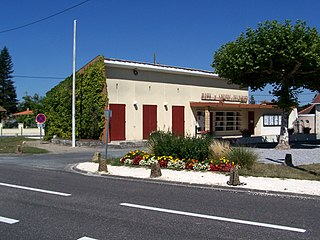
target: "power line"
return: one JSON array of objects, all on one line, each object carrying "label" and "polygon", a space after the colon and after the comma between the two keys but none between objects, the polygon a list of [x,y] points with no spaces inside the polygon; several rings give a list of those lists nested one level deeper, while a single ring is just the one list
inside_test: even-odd
[{"label": "power line", "polygon": [[0,31],[0,34],[16,30],[30,26],[35,24],[46,20],[61,14],[66,12],[77,7],[82,5],[92,0],[86,0],[82,2],[73,6],[56,13],[43,18],[26,24],[16,27],[13,28]]}]

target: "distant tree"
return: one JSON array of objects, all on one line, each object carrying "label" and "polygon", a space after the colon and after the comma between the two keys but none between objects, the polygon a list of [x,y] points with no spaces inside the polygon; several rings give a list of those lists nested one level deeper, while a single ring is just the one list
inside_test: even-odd
[{"label": "distant tree", "polygon": [[248,28],[246,32],[241,34],[237,39],[222,46],[215,52],[213,64],[212,65],[220,76],[229,79],[231,83],[239,84],[244,87],[250,87],[253,91],[264,89],[268,84],[273,87],[269,93],[276,97],[275,102],[282,110],[282,118],[279,143],[277,147],[281,149],[289,148],[287,131],[289,114],[292,106],[296,106],[298,102],[297,95],[301,88],[315,90],[319,90],[320,86],[320,38],[316,29],[307,27],[305,22],[297,20],[294,26],[289,20],[283,24],[276,21],[266,21],[264,24],[260,23],[257,29]]},{"label": "distant tree", "polygon": [[7,111],[7,115],[9,115],[16,112],[17,108],[17,97],[16,92],[12,78],[13,68],[11,57],[7,48],[5,47],[1,50],[0,55],[0,105],[4,107]]},{"label": "distant tree", "polygon": [[22,101],[18,103],[18,111],[23,111],[28,110],[26,109],[32,110],[37,114],[44,111],[44,108],[43,103],[44,97],[39,96],[36,92],[33,96],[27,94],[26,92],[26,95],[22,97]]},{"label": "distant tree", "polygon": [[34,96],[31,96],[26,93],[27,94],[21,98],[23,99],[18,105],[18,110],[19,112],[23,111],[28,110],[28,109],[33,111],[33,115],[24,115],[17,118],[17,121],[24,124],[27,127],[36,127],[37,125],[35,119],[37,114],[45,112],[44,111],[44,98],[35,93]]}]

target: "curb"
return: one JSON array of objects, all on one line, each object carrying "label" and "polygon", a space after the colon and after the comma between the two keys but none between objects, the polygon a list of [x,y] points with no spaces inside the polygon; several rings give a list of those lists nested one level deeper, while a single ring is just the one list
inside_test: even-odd
[{"label": "curb", "polygon": [[111,178],[121,180],[150,183],[155,184],[153,183],[159,184],[177,186],[196,188],[208,189],[220,191],[226,191],[238,193],[244,193],[252,195],[269,196],[273,196],[287,198],[296,198],[307,199],[320,200],[320,196],[316,195],[293,193],[280,192],[276,191],[264,190],[246,188],[242,188],[235,186],[225,186],[211,185],[191,183],[182,182],[176,181],[172,181],[162,180],[154,178],[140,178],[127,176],[111,175],[109,173],[91,172],[79,169],[77,167],[79,163],[71,166],[72,171],[87,175],[89,176]]}]

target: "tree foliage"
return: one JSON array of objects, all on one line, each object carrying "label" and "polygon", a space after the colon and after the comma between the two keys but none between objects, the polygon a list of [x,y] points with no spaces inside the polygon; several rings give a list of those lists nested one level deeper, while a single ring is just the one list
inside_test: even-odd
[{"label": "tree foliage", "polygon": [[39,96],[36,92],[33,96],[29,95],[26,92],[26,95],[22,97],[22,101],[19,102],[18,107],[18,111],[24,111],[28,109],[33,110],[33,111],[35,114],[42,113],[44,110],[43,101],[44,97]]},{"label": "tree foliage", "polygon": [[290,107],[297,101],[296,90],[301,87],[319,91],[320,87],[319,79],[320,75],[320,38],[316,29],[307,27],[305,22],[301,21],[297,21],[293,26],[289,20],[283,24],[276,21],[267,21],[263,24],[259,24],[256,30],[249,28],[234,41],[220,47],[214,56],[214,61],[212,65],[217,73],[222,77],[228,78],[233,83],[239,84],[245,87],[251,87],[252,90],[262,90],[268,83],[273,86],[272,94],[277,97],[277,103],[282,107]]},{"label": "tree foliage", "polygon": [[[104,108],[107,103],[107,98],[105,89],[106,85],[106,75],[103,55],[101,56],[95,61],[94,61],[76,74],[76,137],[84,139],[99,139],[103,130],[104,124]],[[59,137],[70,139],[72,135],[72,128],[71,124],[72,120],[72,75],[63,81],[48,92],[44,100],[45,108],[45,113],[47,117],[46,128],[46,137],[49,138],[56,134]]]},{"label": "tree foliage", "polygon": [[257,29],[253,29],[249,28],[234,41],[221,46],[214,54],[214,60],[212,65],[220,76],[229,79],[231,83],[239,84],[244,87],[250,87],[253,91],[262,89],[269,84],[272,86],[271,94],[276,97],[275,102],[283,111],[281,134],[282,135],[288,119],[288,113],[291,107],[298,104],[297,94],[301,88],[316,90],[320,90],[320,38],[317,30],[314,28],[307,27],[305,22],[298,20],[294,26],[287,20],[284,24],[277,21],[266,21],[264,24],[260,23]]},{"label": "tree foliage", "polygon": [[26,95],[22,97],[22,101],[18,104],[18,111],[20,112],[28,110],[28,109],[33,111],[33,115],[23,115],[18,117],[17,120],[20,123],[24,123],[25,128],[26,127],[37,127],[37,125],[35,119],[37,114],[42,113],[44,112],[44,108],[43,101],[44,98],[35,93],[33,96],[31,96],[27,94]]},{"label": "tree foliage", "polygon": [[12,78],[13,68],[11,57],[7,48],[5,47],[1,50],[0,55],[0,106],[3,106],[7,111],[7,115],[9,115],[16,112],[17,108],[17,97],[16,92]]}]

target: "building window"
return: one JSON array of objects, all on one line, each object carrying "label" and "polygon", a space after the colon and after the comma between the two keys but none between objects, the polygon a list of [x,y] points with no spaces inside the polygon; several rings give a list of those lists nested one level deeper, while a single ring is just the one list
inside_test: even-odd
[{"label": "building window", "polygon": [[198,111],[197,114],[197,131],[200,132],[205,130],[205,115],[204,111]]},{"label": "building window", "polygon": [[270,126],[281,126],[281,115],[279,114],[275,114],[271,115],[263,115],[263,125],[267,127]]},{"label": "building window", "polygon": [[215,131],[236,131],[240,130],[241,116],[240,112],[228,112],[218,111],[220,112],[215,112],[214,123],[215,121]]}]

